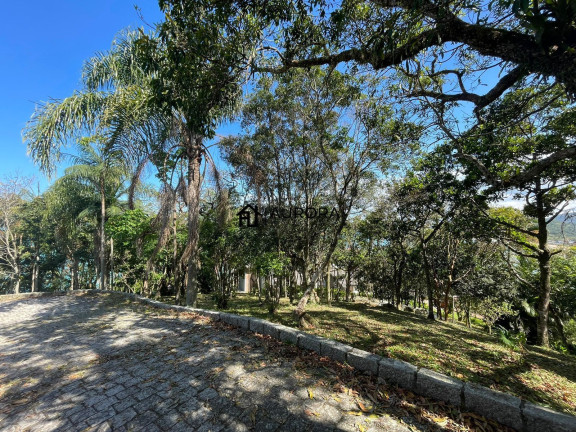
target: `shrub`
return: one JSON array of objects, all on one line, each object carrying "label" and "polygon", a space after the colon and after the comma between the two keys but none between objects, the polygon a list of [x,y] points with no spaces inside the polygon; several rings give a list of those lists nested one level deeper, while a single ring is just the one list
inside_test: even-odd
[{"label": "shrub", "polygon": [[505,346],[511,349],[517,350],[518,349],[523,349],[527,341],[526,334],[522,332],[516,332],[506,329],[501,326],[497,326],[496,331],[498,338],[499,342]]}]

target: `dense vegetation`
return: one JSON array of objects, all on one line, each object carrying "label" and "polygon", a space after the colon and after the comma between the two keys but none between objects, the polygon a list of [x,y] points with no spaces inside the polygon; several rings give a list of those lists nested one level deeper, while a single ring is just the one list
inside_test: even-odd
[{"label": "dense vegetation", "polygon": [[[11,177],[0,182],[0,292],[53,291],[94,287],[135,292],[145,295],[175,294],[175,301],[197,306],[199,290],[211,295],[218,307],[226,309],[245,273],[253,274],[253,290],[268,313],[275,314],[284,296],[290,299],[299,326],[317,325],[318,317],[307,313],[308,302],[350,302],[356,294],[384,301],[398,309],[422,309],[429,320],[445,320],[454,315],[469,326],[480,317],[490,333],[496,328],[505,344],[551,345],[563,352],[573,351],[576,335],[576,252],[573,233],[566,211],[576,196],[576,108],[572,100],[576,94],[576,4],[560,0],[533,2],[503,0],[366,2],[351,0],[329,5],[322,1],[226,2],[204,0],[183,2],[159,1],[168,18],[152,34],[123,32],[108,51],[85,62],[82,87],[70,97],[39,105],[23,134],[32,158],[49,174],[64,157],[63,146],[74,146],[66,173],[42,194],[34,193],[30,179]],[[249,203],[268,211],[266,223],[242,229],[237,212]],[[231,119],[240,122],[243,130],[237,136],[217,137],[218,126]],[[524,204],[521,210],[496,205],[511,196]],[[147,169],[156,179],[146,184],[140,180]]]}]

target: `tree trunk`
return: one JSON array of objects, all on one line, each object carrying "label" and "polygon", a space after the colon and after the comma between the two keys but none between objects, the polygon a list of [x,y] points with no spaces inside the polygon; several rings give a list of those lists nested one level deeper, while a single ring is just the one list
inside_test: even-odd
[{"label": "tree trunk", "polygon": [[39,260],[38,251],[36,251],[36,254],[34,258],[34,262],[33,264],[31,278],[32,276],[31,285],[31,292],[37,292],[38,290],[38,280],[39,266],[38,262]]},{"label": "tree trunk", "polygon": [[201,149],[202,137],[190,134],[187,138],[188,176],[188,191],[187,195],[188,217],[187,221],[188,233],[188,244],[190,248],[190,255],[188,259],[186,294],[186,304],[193,307],[197,307],[198,283],[198,253],[199,231],[199,221],[201,177],[200,169],[201,161]]},{"label": "tree trunk", "polygon": [[427,285],[428,305],[428,314],[427,318],[431,320],[435,320],[434,309],[434,303],[433,299],[434,295],[432,282],[432,278],[430,272],[430,267],[427,254],[426,247],[425,243],[422,243],[423,251],[423,257],[425,273]]},{"label": "tree trunk", "polygon": [[403,274],[405,263],[404,257],[402,257],[399,264],[397,269],[395,269],[394,280],[395,284],[396,302],[396,308],[401,310],[401,293],[403,278]]},{"label": "tree trunk", "polygon": [[114,288],[114,245],[113,238],[111,238],[110,243],[110,285],[113,290]]},{"label": "tree trunk", "polygon": [[550,300],[551,284],[550,280],[551,272],[550,264],[551,258],[551,254],[547,244],[548,236],[546,217],[546,212],[544,208],[543,192],[540,189],[540,184],[538,181],[537,186],[536,201],[538,225],[538,240],[539,244],[538,261],[540,273],[539,284],[539,296],[537,306],[538,315],[537,326],[537,344],[545,347],[549,347],[548,323],[548,319]]},{"label": "tree trunk", "polygon": [[351,273],[348,268],[346,272],[346,284],[345,301],[348,302],[350,301],[351,287]]},{"label": "tree trunk", "polygon": [[537,307],[538,314],[537,331],[537,341],[538,345],[549,347],[548,320],[551,287],[550,280],[551,271],[550,266],[550,252],[545,248],[543,252],[539,254],[538,260],[540,272],[539,289],[539,297]]},{"label": "tree trunk", "polygon": [[329,263],[326,278],[326,286],[327,294],[326,292],[328,306],[329,305],[330,307],[332,302],[331,283],[331,267]]},{"label": "tree trunk", "polygon": [[15,267],[15,272],[13,288],[14,294],[19,294],[20,290],[20,275],[21,271],[20,270],[20,266],[17,264]]},{"label": "tree trunk", "polygon": [[444,320],[448,322],[449,308],[449,299],[451,290],[452,282],[452,276],[450,275],[446,284],[446,287],[444,295]]},{"label": "tree trunk", "polygon": [[305,309],[307,304],[314,289],[314,284],[310,282],[309,276],[309,272],[306,264],[303,269],[303,274],[302,274],[305,291],[301,299],[300,299],[294,312],[296,317],[299,322],[299,326],[306,328],[314,325],[305,318]]},{"label": "tree trunk", "polygon": [[70,290],[74,290],[78,289],[79,282],[78,279],[78,260],[73,255],[71,258],[71,283]]},{"label": "tree trunk", "polygon": [[105,194],[104,181],[105,180],[101,179],[100,184],[101,211],[100,232],[100,248],[99,252],[100,264],[100,289],[104,290],[106,289],[105,280],[106,267],[105,244],[105,217],[106,211]]}]

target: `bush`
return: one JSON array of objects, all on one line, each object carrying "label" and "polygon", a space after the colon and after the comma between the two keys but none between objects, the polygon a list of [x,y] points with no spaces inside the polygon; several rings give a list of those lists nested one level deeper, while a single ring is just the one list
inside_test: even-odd
[{"label": "bush", "polygon": [[496,326],[496,332],[500,343],[509,348],[515,350],[519,349],[523,349],[527,341],[526,334],[522,332],[516,332],[506,329],[501,326]]},{"label": "bush", "polygon": [[570,319],[565,325],[564,331],[565,329],[566,338],[568,343],[574,346],[576,346],[576,320],[574,319]]}]

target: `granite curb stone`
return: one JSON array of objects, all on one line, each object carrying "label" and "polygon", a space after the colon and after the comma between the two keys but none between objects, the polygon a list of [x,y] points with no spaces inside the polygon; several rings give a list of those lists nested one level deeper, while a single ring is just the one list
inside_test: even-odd
[{"label": "granite curb stone", "polygon": [[492,390],[476,384],[465,383],[463,389],[464,402],[463,409],[470,411],[475,412],[518,430],[522,430],[523,426],[521,410],[521,399],[508,394]]},{"label": "granite curb stone", "polygon": [[379,374],[378,373],[379,363],[382,358],[378,355],[354,348],[354,349],[348,352],[346,356],[346,362],[350,365],[359,370],[365,372],[369,372],[375,375]]},{"label": "granite curb stone", "polygon": [[239,316],[236,318],[237,322],[237,326],[246,330],[248,330],[250,329],[250,325],[251,319],[250,317],[240,316]]},{"label": "granite curb stone", "polygon": [[262,334],[263,332],[263,326],[265,322],[266,321],[258,318],[252,318],[249,324],[249,330],[255,333],[259,333]]},{"label": "granite curb stone", "polygon": [[320,354],[321,346],[323,338],[318,337],[318,336],[303,332],[302,331],[298,339],[298,347],[313,351],[314,351]]},{"label": "granite curb stone", "polygon": [[530,403],[526,403],[522,412],[524,419],[524,432],[531,432],[552,431],[557,432],[572,432],[576,431],[576,417],[557,412],[545,407],[535,405]]},{"label": "granite curb stone", "polygon": [[277,324],[264,320],[263,319],[262,328],[262,334],[271,336],[275,339],[279,339],[279,329]]},{"label": "granite curb stone", "polygon": [[463,382],[459,380],[436,372],[425,368],[419,368],[416,373],[416,379],[415,392],[419,394],[447,402],[455,406],[460,406],[462,401]]},{"label": "granite curb stone", "polygon": [[412,364],[399,360],[388,358],[382,358],[379,363],[379,377],[383,378],[384,380],[408,389],[413,389],[416,384],[416,375],[418,368]]},{"label": "granite curb stone", "polygon": [[354,348],[348,345],[343,344],[339,342],[328,339],[323,341],[322,342],[320,348],[320,355],[329,357],[332,359],[341,363],[345,363],[347,360],[347,354],[353,350]]},{"label": "granite curb stone", "polygon": [[279,338],[282,342],[289,343],[297,347],[299,339],[303,333],[297,330],[287,326],[282,325],[278,325],[277,327],[279,331]]}]

